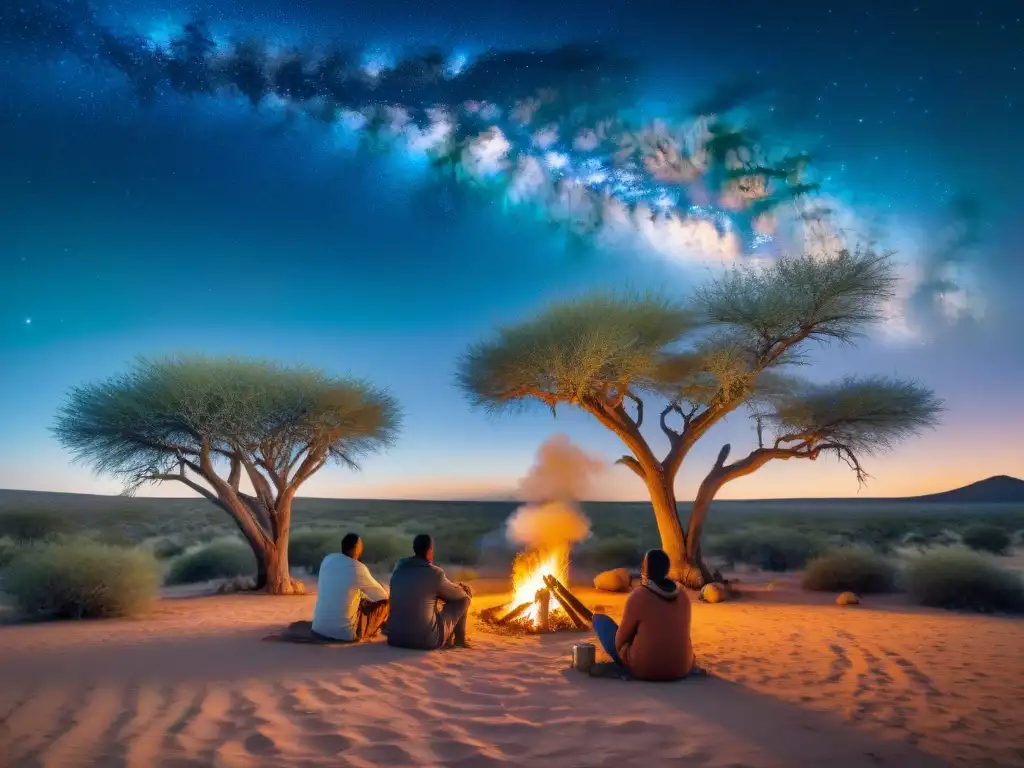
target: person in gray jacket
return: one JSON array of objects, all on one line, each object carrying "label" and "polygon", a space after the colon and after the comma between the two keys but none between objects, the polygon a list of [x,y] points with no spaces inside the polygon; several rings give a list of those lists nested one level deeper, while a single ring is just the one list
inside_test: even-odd
[{"label": "person in gray jacket", "polygon": [[414,555],[399,560],[390,578],[390,613],[387,625],[387,641],[390,646],[426,650],[434,650],[450,646],[470,647],[466,636],[468,615],[472,593],[468,586],[449,582],[442,569],[433,564],[434,544],[432,536],[421,534],[414,538],[413,547]]}]

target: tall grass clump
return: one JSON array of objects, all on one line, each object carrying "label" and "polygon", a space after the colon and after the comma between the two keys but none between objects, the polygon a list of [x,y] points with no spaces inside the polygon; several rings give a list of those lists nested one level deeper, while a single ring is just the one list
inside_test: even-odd
[{"label": "tall grass clump", "polygon": [[709,539],[705,548],[708,554],[723,560],[730,566],[741,563],[753,566],[766,571],[779,572],[802,569],[810,560],[823,552],[827,546],[820,537],[800,531],[765,526],[761,527],[750,527]]},{"label": "tall grass clump", "polygon": [[1012,543],[1012,539],[1009,533],[997,526],[986,523],[975,523],[965,528],[961,533],[961,539],[964,545],[975,551],[991,553],[997,555],[1004,555],[1008,553]]},{"label": "tall grass clump", "polygon": [[861,595],[894,592],[897,587],[898,572],[895,566],[886,558],[870,550],[858,548],[841,548],[828,553],[811,561],[804,572],[802,583],[805,589],[815,591],[843,592],[848,591]]},{"label": "tall grass clump", "polygon": [[971,610],[986,613],[997,612],[1024,613],[1024,582],[1018,573],[1002,567],[980,553],[957,549],[935,550],[923,555],[908,564],[904,576],[904,584],[912,600],[920,605],[958,610]]},{"label": "tall grass clump", "polygon": [[188,551],[171,561],[164,581],[170,585],[187,584],[256,574],[257,566],[255,556],[248,545],[239,540],[224,538]]},{"label": "tall grass clump", "polygon": [[0,588],[13,602],[16,611],[23,618],[31,620],[52,619],[107,618],[133,616],[145,611],[155,600],[160,581],[160,566],[150,553],[134,549],[122,549],[86,540],[66,540],[32,545],[25,548],[13,558],[0,574]]},{"label": "tall grass clump", "polygon": [[290,536],[288,550],[289,562],[291,566],[304,568],[311,574],[317,574],[324,558],[331,553],[340,552],[341,546],[341,540],[344,534],[337,531],[305,529],[293,532]]},{"label": "tall grass clump", "polygon": [[70,526],[66,518],[55,513],[44,511],[21,510],[15,511],[0,512],[0,537],[6,537],[23,542],[40,541],[55,538],[70,531]]}]

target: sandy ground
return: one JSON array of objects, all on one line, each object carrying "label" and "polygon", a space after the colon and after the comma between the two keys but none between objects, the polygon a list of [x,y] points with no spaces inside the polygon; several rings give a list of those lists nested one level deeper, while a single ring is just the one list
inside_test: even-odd
[{"label": "sandy ground", "polygon": [[[567,669],[571,645],[586,637],[572,634],[512,639],[475,631],[475,649],[425,653],[389,649],[383,642],[347,647],[318,647],[259,642],[264,633],[311,614],[314,598],[274,598],[244,595],[165,600],[148,620],[0,627],[0,764],[15,766],[481,766],[530,764],[540,766],[684,765],[689,766],[855,766],[1024,765],[1024,622],[863,605],[855,608],[793,603],[779,590],[740,601],[694,608],[694,645],[713,677],[660,685],[586,678]],[[622,598],[581,592],[584,601],[620,610]],[[500,601],[478,596],[475,609]]]}]

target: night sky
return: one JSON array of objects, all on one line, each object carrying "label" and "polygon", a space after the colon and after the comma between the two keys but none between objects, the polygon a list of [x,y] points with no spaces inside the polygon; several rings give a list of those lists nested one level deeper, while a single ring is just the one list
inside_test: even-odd
[{"label": "night sky", "polygon": [[[413,151],[352,148],[339,123],[326,123],[270,94],[254,107],[238,92],[161,84],[148,91],[138,51],[165,51],[186,22],[204,20],[219,50],[237,40],[260,40],[269,51],[351,49],[371,76],[429,45],[444,51],[453,91],[471,81],[475,100],[500,102],[522,78],[548,76],[539,63],[517,73],[472,66],[491,49],[529,54],[570,43],[585,44],[609,57],[593,99],[616,98],[614,108],[639,120],[673,119],[694,104],[741,83],[751,95],[746,114],[772,142],[810,153],[821,189],[850,232],[896,250],[907,276],[890,320],[856,348],[816,351],[813,379],[874,372],[915,378],[935,388],[948,407],[941,427],[866,465],[873,481],[863,491],[845,466],[823,462],[778,463],[728,487],[725,498],[918,494],[1002,473],[1024,476],[1024,349],[1019,330],[1024,319],[1024,208],[1019,191],[1024,172],[1024,6],[1014,0],[948,4],[917,2],[538,2],[314,2],[86,3],[20,0],[0,8],[0,427],[0,488],[116,493],[118,482],[73,465],[48,432],[68,387],[119,372],[136,355],[193,352],[251,355],[357,374],[391,389],[407,411],[403,436],[389,454],[369,459],[361,473],[325,470],[306,486],[306,495],[364,497],[484,496],[506,490],[525,472],[543,438],[558,430],[610,460],[622,453],[616,439],[581,413],[537,411],[495,420],[469,409],[452,382],[456,356],[497,323],[523,318],[551,299],[598,285],[654,286],[682,295],[724,261],[771,255],[781,246],[741,229],[728,257],[647,237],[612,244],[552,226],[554,207],[509,205],[509,193],[443,176]],[[740,416],[712,431],[682,470],[679,495],[688,499],[724,441],[748,448],[755,438]],[[624,471],[610,473],[599,494],[607,498],[643,498],[640,482]],[[583,161],[534,135],[525,145],[551,169]],[[655,206],[659,188],[647,184],[638,193]],[[421,98],[405,87],[394,98]]]}]

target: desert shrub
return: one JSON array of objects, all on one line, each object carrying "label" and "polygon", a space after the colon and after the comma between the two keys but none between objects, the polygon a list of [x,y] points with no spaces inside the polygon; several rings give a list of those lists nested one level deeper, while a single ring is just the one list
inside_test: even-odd
[{"label": "desert shrub", "polygon": [[361,535],[364,545],[363,562],[378,565],[392,565],[400,558],[412,555],[412,537],[400,535],[392,531],[370,531]]},{"label": "desert shrub", "polygon": [[185,552],[186,548],[184,543],[174,538],[166,537],[162,537],[153,540],[148,544],[148,548],[157,559],[162,560],[168,560],[179,556]]},{"label": "desert shrub", "polygon": [[902,539],[902,545],[915,548],[922,552],[926,550],[934,538],[920,531],[914,531],[909,533]]},{"label": "desert shrub", "polygon": [[1012,540],[1009,534],[1001,528],[987,523],[976,523],[965,528],[961,534],[961,539],[964,545],[974,550],[999,555],[1005,555],[1011,546]]},{"label": "desert shrub", "polygon": [[244,542],[234,539],[224,538],[188,551],[171,561],[165,580],[170,585],[193,583],[251,575],[257,571],[256,560],[251,548]]},{"label": "desert shrub", "polygon": [[0,536],[8,537],[17,541],[40,541],[56,537],[71,530],[67,519],[55,513],[43,511],[11,511],[0,513]]},{"label": "desert shrub", "polygon": [[645,551],[635,539],[621,536],[606,538],[600,538],[587,543],[573,557],[574,562],[586,567],[608,569],[623,567],[630,568],[638,568],[641,564]]},{"label": "desert shrub", "polygon": [[479,578],[479,575],[477,571],[470,569],[459,569],[454,571],[450,578],[454,582],[466,582],[473,581]]},{"label": "desert shrub", "polygon": [[861,595],[893,592],[896,588],[898,572],[894,565],[887,559],[870,550],[858,548],[841,548],[825,554],[811,561],[806,568],[802,582],[805,589],[816,591],[851,592]]},{"label": "desert shrub", "polygon": [[961,610],[973,610],[981,612],[1024,612],[1024,583],[1018,573],[1001,567],[983,555],[976,552],[954,549],[945,549],[925,554],[908,564],[904,576],[904,584],[912,600],[919,605]]},{"label": "desert shrub", "polygon": [[0,540],[0,569],[3,569],[14,557],[20,550],[19,544],[13,539],[9,537],[2,537]]},{"label": "desert shrub", "polygon": [[445,563],[463,565],[473,565],[478,562],[481,554],[480,541],[482,537],[472,532],[461,532],[455,535],[447,534],[436,537],[437,559]]},{"label": "desert shrub", "polygon": [[27,547],[11,560],[0,577],[0,586],[13,602],[18,613],[26,619],[103,618],[131,616],[144,611],[156,597],[160,581],[160,566],[151,554],[140,550],[116,548],[90,541],[67,539],[59,542],[37,544]]},{"label": "desert shrub", "polygon": [[312,530],[308,529],[293,532],[290,537],[288,551],[290,565],[304,568],[311,574],[317,574],[324,558],[329,554],[340,551],[342,538],[344,534],[337,531],[325,530]]},{"label": "desert shrub", "polygon": [[767,571],[778,572],[799,569],[825,549],[825,543],[818,537],[801,531],[767,527],[751,527],[709,539],[704,546],[706,553],[722,559],[728,564],[744,563]]}]

